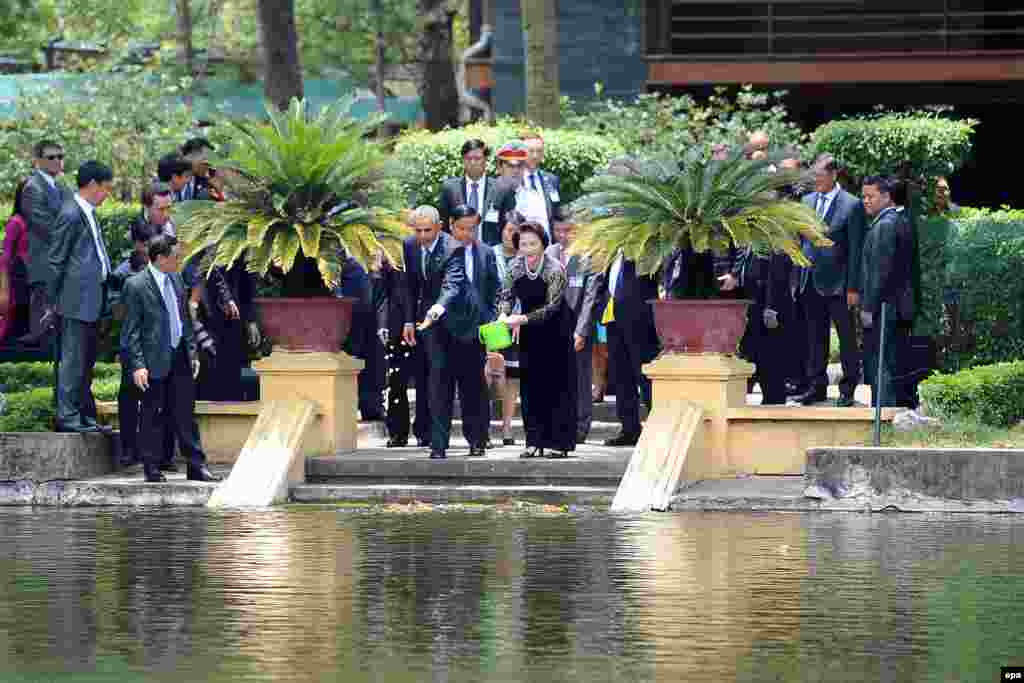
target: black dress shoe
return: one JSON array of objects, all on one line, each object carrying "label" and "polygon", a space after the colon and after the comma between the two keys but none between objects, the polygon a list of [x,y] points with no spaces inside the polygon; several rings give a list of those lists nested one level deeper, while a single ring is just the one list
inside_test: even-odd
[{"label": "black dress shoe", "polygon": [[586,441],[588,437],[588,435],[584,434],[580,434],[576,436],[575,443],[577,444],[581,444],[586,443]]},{"label": "black dress shoe", "polygon": [[426,448],[430,446],[430,442],[429,439],[425,439],[417,438],[417,448]]},{"label": "black dress shoe", "polygon": [[62,424],[58,423],[56,427],[56,432],[67,433],[92,434],[98,434],[99,430],[95,427],[91,427],[81,424]]},{"label": "black dress shoe", "polygon": [[548,459],[565,459],[569,457],[569,451],[565,450],[560,450],[556,451],[549,451],[543,456]]},{"label": "black dress shoe", "polygon": [[187,474],[187,479],[191,481],[213,482],[217,482],[221,481],[221,478],[211,473],[207,467],[204,466],[197,469],[190,468]]},{"label": "black dress shoe", "polygon": [[483,443],[482,448],[485,449],[491,449],[495,448],[495,444],[489,438]]},{"label": "black dress shoe", "polygon": [[793,400],[803,405],[811,405],[815,403],[821,402],[826,400],[826,393],[824,390],[816,389],[812,389],[793,397]]},{"label": "black dress shoe", "polygon": [[514,438],[508,437],[504,438],[503,437],[503,442],[502,442],[504,446],[510,446],[515,445],[516,442]]},{"label": "black dress shoe", "polygon": [[408,444],[408,439],[401,439],[393,437],[388,440],[386,444],[386,448],[406,447]]},{"label": "black dress shoe", "polygon": [[430,459],[446,459],[446,455],[444,450],[440,450],[432,449],[430,453]]},{"label": "black dress shoe", "polygon": [[617,435],[603,442],[605,446],[614,447],[635,446],[639,440],[639,434],[632,434],[621,432]]},{"label": "black dress shoe", "polygon": [[105,435],[109,435],[113,434],[113,428],[107,425],[100,424],[91,418],[82,418],[82,424],[88,428],[93,429]]},{"label": "black dress shoe", "polygon": [[166,477],[162,473],[158,471],[154,472],[147,471],[145,474],[145,481],[148,483],[162,483],[167,481]]},{"label": "black dress shoe", "polygon": [[485,448],[482,446],[477,446],[475,447],[471,447],[467,457],[485,457]]},{"label": "black dress shoe", "polygon": [[537,447],[530,447],[520,454],[520,458],[525,459],[544,457],[544,449]]},{"label": "black dress shoe", "polygon": [[850,395],[841,395],[836,402],[836,407],[853,407],[855,404],[854,396]]},{"label": "black dress shoe", "polygon": [[159,464],[159,469],[164,472],[168,472],[175,473],[179,472],[179,468],[172,462],[167,462]]}]

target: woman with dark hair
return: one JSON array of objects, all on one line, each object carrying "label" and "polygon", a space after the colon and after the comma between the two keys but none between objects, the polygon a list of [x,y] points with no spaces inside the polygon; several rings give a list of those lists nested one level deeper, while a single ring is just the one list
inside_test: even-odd
[{"label": "woman with dark hair", "polygon": [[[508,446],[516,445],[512,433],[512,422],[519,393],[519,346],[515,344],[499,352],[488,352],[485,378],[489,386],[493,386],[502,403],[503,445]],[[499,284],[503,283],[510,263],[518,253],[518,243],[515,237],[518,233],[520,224],[524,222],[518,212],[512,211],[502,231],[502,242],[493,247],[496,256]],[[517,300],[512,306],[511,313],[521,313],[520,307]]]},{"label": "woman with dark hair", "polygon": [[[501,315],[519,338],[526,450],[521,454],[523,458],[543,457],[547,448],[549,457],[563,458],[576,448],[576,397],[575,364],[572,355],[572,321],[564,302],[567,280],[564,270],[556,259],[545,254],[547,239],[543,226],[528,221],[521,225],[514,239],[519,254],[510,261],[505,276],[501,294]],[[512,314],[512,304],[518,298],[522,313]]]},{"label": "woman with dark hair", "polygon": [[15,339],[29,332],[29,309],[27,276],[28,246],[27,224],[20,210],[22,192],[27,180],[22,180],[16,187],[12,214],[5,227],[3,250],[0,254],[0,341],[7,338]]}]

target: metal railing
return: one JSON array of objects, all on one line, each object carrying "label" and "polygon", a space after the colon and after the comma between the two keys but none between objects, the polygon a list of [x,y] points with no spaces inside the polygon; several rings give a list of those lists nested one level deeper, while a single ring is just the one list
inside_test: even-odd
[{"label": "metal railing", "polygon": [[646,55],[652,59],[687,59],[784,58],[871,53],[919,53],[958,54],[968,52],[1007,52],[1024,50],[1024,2],[1005,0],[799,0],[649,0],[646,22]]}]

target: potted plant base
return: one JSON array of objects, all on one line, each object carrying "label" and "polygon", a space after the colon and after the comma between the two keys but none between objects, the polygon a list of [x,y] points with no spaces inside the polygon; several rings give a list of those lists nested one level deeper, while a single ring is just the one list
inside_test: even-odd
[{"label": "potted plant base", "polygon": [[746,325],[746,314],[750,301],[731,299],[660,299],[652,301],[655,326],[664,354],[680,353],[697,354],[708,353],[735,354]]},{"label": "potted plant base", "polygon": [[331,297],[289,298],[258,298],[255,302],[259,310],[263,333],[269,338],[275,349],[292,352],[317,352],[336,353],[340,351],[351,330],[353,310],[355,299],[350,297],[340,298]]}]

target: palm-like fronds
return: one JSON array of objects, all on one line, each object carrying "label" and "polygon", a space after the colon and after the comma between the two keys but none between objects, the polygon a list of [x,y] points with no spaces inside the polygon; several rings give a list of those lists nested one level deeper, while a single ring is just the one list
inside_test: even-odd
[{"label": "palm-like fronds", "polygon": [[604,269],[621,250],[628,259],[635,260],[639,273],[652,275],[675,248],[688,247],[698,252],[724,253],[732,245],[740,247],[750,246],[759,253],[784,252],[797,264],[809,265],[800,248],[801,236],[822,247],[831,244],[823,235],[824,227],[812,209],[800,203],[779,198],[779,191],[800,179],[796,172],[770,172],[770,161],[749,161],[738,155],[725,160],[707,160],[694,151],[680,163],[664,159],[633,162],[634,174],[625,177],[606,175],[593,178],[584,185],[585,195],[575,202],[576,207],[607,215],[580,226],[571,252],[589,255],[596,268]]},{"label": "palm-like fronds", "polygon": [[192,201],[176,206],[175,214],[180,234],[187,246],[185,260],[204,252],[203,273],[217,266],[228,266],[246,253],[249,271],[264,276],[272,265],[288,273],[300,252],[316,260],[325,283],[330,289],[337,285],[343,255],[349,255],[368,267],[382,250],[393,264],[401,266],[401,241],[408,232],[398,213],[391,208],[399,204],[390,184],[387,157],[379,144],[366,138],[379,121],[357,121],[349,117],[350,99],[311,115],[304,101],[293,100],[287,112],[278,112],[268,106],[269,123],[235,123],[236,134],[227,157],[216,162],[225,171],[227,202]]}]

